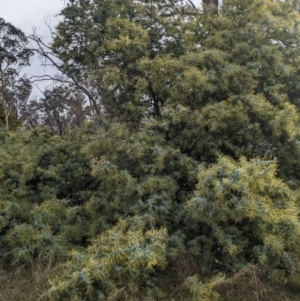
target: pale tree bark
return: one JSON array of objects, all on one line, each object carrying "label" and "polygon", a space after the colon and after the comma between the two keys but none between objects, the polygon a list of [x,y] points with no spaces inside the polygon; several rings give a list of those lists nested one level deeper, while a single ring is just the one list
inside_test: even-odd
[{"label": "pale tree bark", "polygon": [[9,120],[10,110],[7,109],[5,105],[2,107],[4,108],[5,118],[5,125],[8,131],[9,127]]},{"label": "pale tree bark", "polygon": [[2,71],[2,66],[0,63],[0,70],[1,86],[0,91],[1,95],[0,102],[2,104],[2,108],[4,113],[5,121],[5,126],[7,129],[8,131],[9,127],[9,119],[10,111],[8,107],[7,106],[5,99],[6,99],[5,86],[5,80],[4,75]]}]

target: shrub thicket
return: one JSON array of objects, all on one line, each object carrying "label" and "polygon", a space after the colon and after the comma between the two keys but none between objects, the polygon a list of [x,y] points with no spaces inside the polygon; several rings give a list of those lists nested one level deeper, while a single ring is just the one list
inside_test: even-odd
[{"label": "shrub thicket", "polygon": [[[70,59],[75,55],[71,38],[86,34],[87,43],[75,63],[96,80],[98,91],[103,100],[103,115],[97,120],[86,123],[81,129],[70,129],[63,138],[55,136],[46,129],[2,131],[0,138],[0,170],[1,228],[0,255],[7,266],[25,263],[35,258],[44,259],[54,258],[58,262],[56,275],[41,296],[41,300],[218,300],[218,295],[214,289],[222,279],[222,272],[234,273],[252,264],[259,266],[272,283],[287,283],[295,288],[300,288],[299,170],[300,166],[298,97],[300,29],[299,1],[225,0],[221,15],[197,14],[189,8],[180,10],[177,1],[169,18],[168,1],[98,1],[74,1],[62,11],[62,20],[52,49]],[[164,45],[160,35],[168,36]],[[147,18],[155,12],[157,18]]]}]

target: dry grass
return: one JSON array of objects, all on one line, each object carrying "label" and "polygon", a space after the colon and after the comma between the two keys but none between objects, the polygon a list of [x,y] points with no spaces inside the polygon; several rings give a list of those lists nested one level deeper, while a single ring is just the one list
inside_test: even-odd
[{"label": "dry grass", "polygon": [[237,273],[232,277],[227,279],[218,285],[216,289],[221,296],[223,296],[229,300],[237,300],[235,301],[242,300],[249,300],[254,301],[265,300],[268,293],[268,289],[263,281],[261,280],[263,276],[260,271],[256,266],[249,265]]},{"label": "dry grass", "polygon": [[23,266],[9,272],[3,269],[0,269],[0,301],[37,301],[39,292],[46,286],[53,267],[51,260],[46,264],[38,262],[33,262],[29,265]]},{"label": "dry grass", "polygon": [[[200,266],[199,262],[192,257],[186,257],[182,256],[175,261],[170,269],[163,278],[165,277],[166,285],[170,287],[170,293],[167,300],[184,300],[188,290],[185,284],[187,277],[193,276],[199,274],[201,266]],[[169,283],[171,285],[168,285],[168,281]]]},{"label": "dry grass", "polygon": [[144,299],[141,295],[137,286],[131,286],[129,285],[120,289],[114,294],[110,296],[107,300],[108,301],[144,301]]},{"label": "dry grass", "polygon": [[[257,266],[249,265],[231,277],[218,284],[215,289],[219,293],[221,301],[300,301],[300,292],[292,292],[284,287],[273,287],[265,280],[264,275]],[[0,269],[0,301],[37,301],[39,295],[47,285],[48,280],[55,269],[51,261],[46,264],[35,262],[30,265],[24,266],[10,272]],[[187,289],[184,284],[185,279],[189,276],[199,273],[200,266],[192,259],[183,257],[178,260],[167,270],[156,276],[159,281],[161,287],[166,288],[169,292],[166,301],[182,300],[187,301],[186,298]],[[129,284],[115,292],[107,301],[145,301],[145,297],[139,289],[138,285],[129,285]]]},{"label": "dry grass", "polygon": [[[168,291],[165,301],[180,300],[184,300],[184,296],[187,294],[187,289],[184,283],[187,277],[195,275],[199,272],[199,267],[195,261],[191,257],[187,258],[182,256],[174,262],[170,268],[162,272],[158,272],[155,276],[158,280],[160,288],[161,287],[166,291]],[[117,291],[106,300],[109,301],[144,301],[148,299],[143,294],[143,292],[139,289],[138,285],[127,285]]]},{"label": "dry grass", "polygon": [[300,293],[293,292],[289,290],[286,287],[272,286],[264,279],[264,275],[261,270],[257,267],[253,265],[248,265],[230,278],[227,279],[221,283],[215,288],[220,295],[222,300],[227,301],[300,301]]}]

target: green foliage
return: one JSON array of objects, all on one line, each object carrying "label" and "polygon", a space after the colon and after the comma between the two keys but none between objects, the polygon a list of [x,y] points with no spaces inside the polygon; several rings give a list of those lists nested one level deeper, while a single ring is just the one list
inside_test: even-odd
[{"label": "green foliage", "polygon": [[[98,237],[92,240],[90,247],[86,251],[86,253],[73,252],[71,260],[69,262],[65,276],[60,276],[57,283],[44,295],[51,300],[59,300],[63,297],[69,300],[75,299],[82,300],[103,300],[112,295],[125,286],[130,286],[138,282],[141,287],[152,282],[150,276],[154,269],[162,269],[166,264],[166,242],[167,234],[165,229],[145,231],[145,219],[141,218],[133,218],[121,222],[116,226],[105,232]],[[154,298],[153,291],[147,289],[146,294]]]},{"label": "green foliage", "polygon": [[183,217],[186,225],[186,232],[193,238],[197,235],[202,242],[202,248],[197,249],[200,255],[202,250],[207,258],[207,251],[213,264],[219,264],[228,268],[239,268],[247,262],[257,262],[264,268],[273,270],[280,266],[285,272],[284,276],[289,275],[290,281],[299,282],[299,253],[296,245],[300,238],[297,193],[292,192],[282,181],[275,177],[276,169],[275,162],[256,160],[247,161],[243,158],[237,163],[231,159],[224,157],[220,157],[218,163],[205,170],[201,171],[198,176],[198,182],[194,197],[187,201],[184,205]]},{"label": "green foliage", "polygon": [[213,291],[214,286],[217,284],[219,279],[217,279],[208,283],[204,284],[201,282],[197,276],[192,276],[194,277],[188,277],[185,284],[187,287],[189,291],[188,299],[187,300],[195,301],[199,300],[208,301],[212,301],[219,300],[219,297],[217,293]]},{"label": "green foliage", "polygon": [[13,133],[2,132],[0,150],[2,160],[0,165],[1,225],[1,234],[3,238],[1,242],[1,256],[6,256],[15,262],[28,260],[33,257],[65,255],[69,245],[84,238],[84,230],[81,225],[79,209],[77,205],[83,203],[89,196],[88,192],[89,186],[95,185],[91,176],[89,163],[80,152],[79,145],[75,142],[62,141],[58,136],[52,136],[48,130],[41,130],[27,131],[22,129]]},{"label": "green foliage", "polygon": [[75,1],[62,11],[63,20],[57,27],[57,35],[52,46],[54,52],[69,63],[70,73],[73,68],[82,70],[81,76],[92,76],[96,82],[95,86],[105,113],[120,121],[124,121],[135,127],[142,126],[144,118],[151,116],[158,117],[156,125],[177,148],[202,162],[214,163],[219,152],[237,159],[242,155],[249,159],[257,156],[267,159],[278,158],[280,176],[289,181],[296,182],[300,168],[299,164],[297,139],[299,134],[297,110],[294,105],[299,106],[299,33],[300,19],[297,10],[298,1],[225,1],[220,16],[216,16],[209,13],[199,14],[193,8],[178,1],[126,1],[99,1]]},{"label": "green foliage", "polygon": [[[98,1],[74,1],[64,8],[53,46],[55,53],[68,63],[66,72],[82,78],[91,79],[101,101],[102,117],[86,123],[83,128],[66,131],[64,138],[56,136],[46,129],[3,131],[0,137],[0,178],[1,234],[0,253],[3,259],[12,263],[26,262],[35,257],[61,259],[55,277],[40,298],[45,300],[218,300],[214,288],[220,280],[219,272],[235,273],[249,264],[258,264],[273,283],[287,283],[299,289],[300,284],[299,180],[300,160],[298,96],[299,66],[299,1],[224,0],[221,15],[201,14],[177,1]],[[180,274],[178,266],[181,260],[188,263],[184,273]]]},{"label": "green foliage", "polygon": [[92,77],[96,84],[97,93],[106,112],[112,116],[117,116],[119,120],[128,122],[135,126],[139,125],[146,113],[157,116],[159,115],[160,107],[165,101],[165,97],[155,89],[156,82],[159,80],[152,70],[143,68],[143,61],[148,59],[154,62],[163,54],[177,57],[185,52],[189,45],[193,45],[193,41],[190,41],[192,34],[187,32],[191,30],[190,24],[185,24],[184,18],[192,19],[196,12],[188,6],[183,5],[181,1],[154,1],[150,2],[142,0],[136,1],[120,1],[98,0],[93,2],[87,1],[74,1],[62,10],[62,21],[57,27],[57,35],[52,46],[53,51],[65,62],[64,72],[71,77],[75,75],[80,78]]}]

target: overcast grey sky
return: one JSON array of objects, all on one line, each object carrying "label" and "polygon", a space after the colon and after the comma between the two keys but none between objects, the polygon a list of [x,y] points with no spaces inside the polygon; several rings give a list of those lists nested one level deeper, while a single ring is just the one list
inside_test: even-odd
[{"label": "overcast grey sky", "polygon": [[[58,18],[54,16],[58,14],[64,5],[64,0],[0,0],[0,17],[4,18],[4,20],[11,23],[16,27],[20,29],[27,34],[31,34],[33,28],[36,28],[37,33],[46,41],[50,41],[49,30],[45,23],[46,18],[51,23],[51,27],[53,27],[57,24]],[[41,63],[36,59],[32,59],[32,66],[23,70],[30,76],[33,75],[41,75],[46,73],[39,65]],[[39,83],[39,87],[43,90],[44,87],[50,83]],[[40,94],[36,88],[33,91],[32,97]],[[202,1],[200,0],[195,0],[193,1],[197,6]],[[48,73],[55,73],[55,70],[47,70]]]},{"label": "overcast grey sky", "polygon": [[[36,28],[38,34],[47,41],[50,41],[50,37],[49,30],[45,23],[46,18],[51,24],[51,26],[55,26],[59,19],[55,17],[60,11],[64,5],[64,0],[0,0],[0,15],[5,21],[9,22],[16,27],[20,29],[27,34],[31,34],[33,29]],[[45,74],[45,70],[40,67],[40,63],[38,59],[33,59],[30,67],[23,70],[28,76]],[[32,98],[40,94],[36,88],[34,88]],[[39,87],[42,89],[50,83],[39,83]],[[47,72],[56,72],[53,70],[47,70]]]},{"label": "overcast grey sky", "polygon": [[2,18],[11,23],[15,26],[21,29],[26,33],[29,34],[32,32],[32,28],[36,27],[39,32],[47,33],[47,29],[44,23],[44,19],[49,16],[54,24],[55,22],[54,15],[58,13],[64,4],[63,0],[4,0],[0,0],[0,14]]}]

